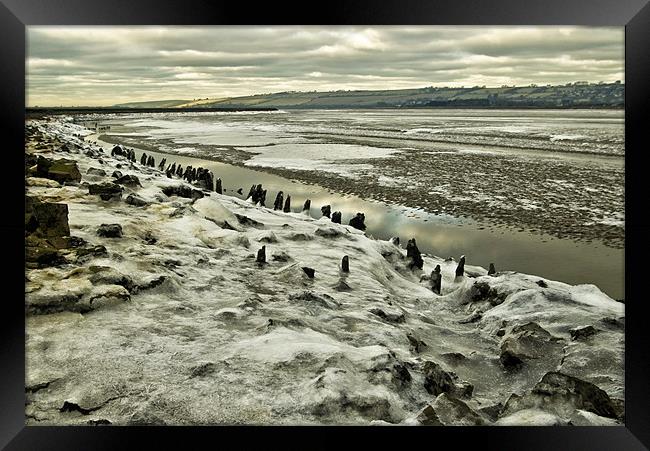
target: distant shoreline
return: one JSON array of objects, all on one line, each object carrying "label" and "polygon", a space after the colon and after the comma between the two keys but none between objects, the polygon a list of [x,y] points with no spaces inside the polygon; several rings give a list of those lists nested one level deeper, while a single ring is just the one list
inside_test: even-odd
[{"label": "distant shoreline", "polygon": [[111,114],[155,113],[184,112],[198,113],[205,112],[270,112],[284,110],[371,110],[452,110],[456,109],[473,110],[579,110],[625,110],[625,106],[558,106],[547,107],[541,106],[470,106],[451,105],[443,106],[377,107],[373,106],[355,107],[343,106],[324,108],[325,107],[312,108],[301,106],[291,106],[280,108],[179,108],[172,107],[166,108],[123,108],[101,107],[85,107],[75,108],[71,107],[55,108],[26,107],[26,117],[37,117],[49,115],[102,113]]}]

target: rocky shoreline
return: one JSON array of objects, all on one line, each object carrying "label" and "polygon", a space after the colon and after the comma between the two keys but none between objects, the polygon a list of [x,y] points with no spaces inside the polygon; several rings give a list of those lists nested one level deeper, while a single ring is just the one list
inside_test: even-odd
[{"label": "rocky shoreline", "polygon": [[44,119],[26,123],[26,292],[27,338],[26,422],[31,425],[244,424],[565,425],[621,425],[624,421],[624,305],[609,298],[593,285],[569,285],[515,272],[500,272],[421,253],[409,236],[383,241],[364,236],[362,215],[351,225],[336,223],[337,211],[316,220],[304,214],[287,212],[282,199],[266,199],[266,207],[258,205],[263,190],[252,189],[258,204],[220,194],[200,180],[189,181],[157,169],[158,162],[141,164],[132,154],[100,148],[82,140],[86,130],[69,122]]}]

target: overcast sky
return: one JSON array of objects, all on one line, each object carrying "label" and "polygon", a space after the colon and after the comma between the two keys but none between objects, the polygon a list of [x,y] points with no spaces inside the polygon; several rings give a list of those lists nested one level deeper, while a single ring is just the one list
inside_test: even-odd
[{"label": "overcast sky", "polygon": [[172,99],[215,98],[293,90],[391,89],[429,86],[559,84],[576,81],[624,81],[624,28],[560,27],[410,27],[257,27],[28,27],[27,105],[110,105],[121,102]]}]

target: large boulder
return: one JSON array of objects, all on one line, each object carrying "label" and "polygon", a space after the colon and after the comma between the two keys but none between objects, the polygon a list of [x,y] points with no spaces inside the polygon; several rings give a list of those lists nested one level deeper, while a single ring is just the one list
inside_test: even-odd
[{"label": "large boulder", "polygon": [[88,185],[89,194],[94,195],[99,195],[101,199],[106,201],[114,199],[118,200],[121,199],[123,188],[119,185],[114,183],[108,182],[97,184],[92,184]]},{"label": "large boulder", "polygon": [[545,374],[530,392],[520,395],[514,394],[510,396],[505,405],[501,415],[505,417],[522,410],[529,409],[536,409],[544,411],[568,420],[574,416],[577,410],[587,411],[602,417],[614,419],[619,419],[623,417],[622,407],[612,400],[606,392],[594,384],[560,372],[552,371]]},{"label": "large boulder", "polygon": [[127,186],[134,187],[138,187],[142,186],[137,176],[131,175],[123,175],[115,180],[114,183]]},{"label": "large boulder", "polygon": [[193,199],[199,199],[205,197],[202,191],[186,186],[178,185],[165,187],[162,190],[165,195],[169,197],[175,196],[188,198]]},{"label": "large boulder", "polygon": [[81,181],[81,174],[75,161],[66,159],[62,159],[54,160],[39,156],[37,162],[37,168],[36,170],[37,176],[52,179],[60,183],[71,182],[75,183]]},{"label": "large boulder", "polygon": [[482,416],[476,412],[465,402],[447,394],[443,393],[437,397],[433,403],[427,405],[420,413],[417,418],[418,423],[425,425],[464,426],[480,426],[486,423]]},{"label": "large boulder", "polygon": [[101,224],[97,231],[97,235],[101,237],[112,238],[121,238],[123,234],[122,228],[120,224]]},{"label": "large boulder", "polygon": [[525,361],[561,354],[561,339],[555,337],[536,323],[531,322],[513,326],[509,333],[505,334],[501,342],[500,349],[500,361],[504,367],[511,368],[515,368],[521,366]]},{"label": "large boulder", "polygon": [[128,204],[141,207],[142,206],[147,206],[148,204],[149,203],[142,198],[134,194],[130,194],[126,197],[125,202]]},{"label": "large boulder", "polygon": [[39,237],[46,238],[50,238],[69,237],[70,231],[68,220],[68,206],[65,204],[43,202],[36,198],[31,196],[26,196],[25,227],[26,234],[34,234]]},{"label": "large boulder", "polygon": [[424,386],[427,392],[437,396],[442,393],[448,393],[455,397],[459,397],[470,398],[473,392],[473,385],[465,381],[460,380],[454,372],[444,370],[440,365],[435,362],[429,361],[425,361],[423,372],[424,372]]}]

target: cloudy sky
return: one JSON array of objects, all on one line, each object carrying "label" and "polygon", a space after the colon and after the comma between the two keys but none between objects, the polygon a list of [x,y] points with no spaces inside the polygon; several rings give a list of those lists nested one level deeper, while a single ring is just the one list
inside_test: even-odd
[{"label": "cloudy sky", "polygon": [[557,84],[576,81],[624,81],[624,28],[560,27],[409,27],[230,27],[43,27],[28,27],[27,105],[111,105],[120,102],[172,99],[216,98],[292,90],[391,89],[431,86]]}]

